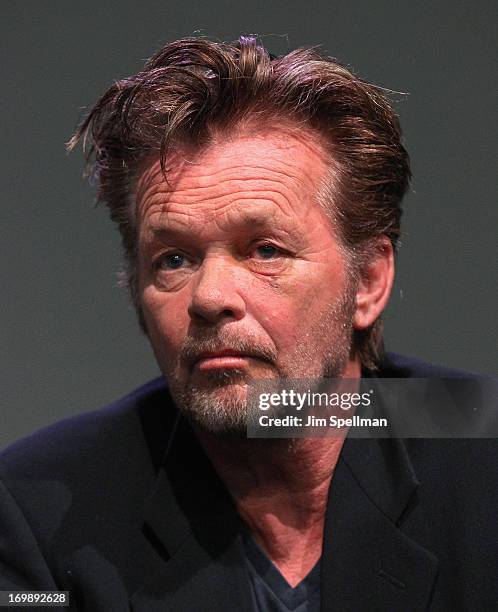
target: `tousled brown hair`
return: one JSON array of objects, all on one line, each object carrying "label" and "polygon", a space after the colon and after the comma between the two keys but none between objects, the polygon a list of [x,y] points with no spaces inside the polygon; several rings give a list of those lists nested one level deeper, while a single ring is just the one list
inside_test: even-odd
[{"label": "tousled brown hair", "polygon": [[[97,181],[98,199],[106,204],[121,233],[127,267],[127,280],[141,323],[144,328],[137,286],[137,234],[133,197],[135,183],[145,160],[158,155],[165,171],[168,152],[179,147],[199,149],[208,146],[214,137],[248,126],[287,124],[316,133],[330,154],[331,168],[329,182],[316,188],[338,227],[341,240],[358,268],[370,257],[380,236],[387,236],[395,248],[400,233],[401,201],[408,187],[410,176],[409,157],[401,142],[401,131],[397,117],[381,89],[358,78],[334,59],[324,55],[314,48],[301,48],[279,57],[272,57],[253,36],[240,38],[236,43],[219,43],[200,38],[183,39],[165,45],[145,65],[140,73],[116,82],[95,105],[69,142],[70,150],[83,138],[88,171]],[[376,368],[383,353],[382,324],[379,318],[369,329],[354,333],[354,346],[364,367]]]}]

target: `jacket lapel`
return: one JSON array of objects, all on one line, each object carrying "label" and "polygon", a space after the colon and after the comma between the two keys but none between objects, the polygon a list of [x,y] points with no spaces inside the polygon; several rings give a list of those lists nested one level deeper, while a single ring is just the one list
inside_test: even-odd
[{"label": "jacket lapel", "polygon": [[394,439],[346,439],[331,485],[326,518],[322,564],[322,612],[337,610],[345,611],[374,610],[423,610],[428,607],[437,575],[438,560],[433,554],[412,540],[399,529],[404,519],[416,505],[418,484],[402,441]]},{"label": "jacket lapel", "polygon": [[173,435],[153,492],[146,506],[145,519],[147,536],[158,555],[158,571],[131,597],[131,608],[136,612],[173,611],[178,612],[194,610],[212,612],[236,609],[241,612],[252,612],[252,596],[246,571],[241,534],[243,528],[237,513],[225,489],[184,419],[179,419],[177,431]]}]

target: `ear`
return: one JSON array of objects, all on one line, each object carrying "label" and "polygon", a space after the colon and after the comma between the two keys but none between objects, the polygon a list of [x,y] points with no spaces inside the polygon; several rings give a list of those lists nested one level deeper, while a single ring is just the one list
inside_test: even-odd
[{"label": "ear", "polygon": [[366,329],[376,321],[386,306],[391,293],[394,277],[394,256],[392,244],[387,237],[381,237],[374,249],[373,256],[362,267],[356,297],[356,308],[353,318],[353,328],[357,330]]}]

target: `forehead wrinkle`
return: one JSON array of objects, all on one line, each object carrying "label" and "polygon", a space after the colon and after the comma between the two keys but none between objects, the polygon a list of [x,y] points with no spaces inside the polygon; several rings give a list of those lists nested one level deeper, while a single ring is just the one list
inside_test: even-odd
[{"label": "forehead wrinkle", "polygon": [[[181,164],[171,167],[167,172],[166,178],[162,171],[158,160],[154,161],[137,180],[135,192],[137,199],[144,199],[150,190],[158,187],[166,193],[178,191],[178,185],[185,181],[194,180],[194,188],[201,190],[218,186],[221,182],[266,181],[284,182],[288,179],[302,187],[309,175],[305,168],[296,168],[294,164],[284,159],[274,159],[272,164],[258,163],[254,161],[250,164],[233,162],[230,166],[217,168],[210,165],[209,172],[203,171],[207,164],[202,160],[187,164],[184,160]],[[270,173],[274,178],[262,176],[260,170]],[[275,167],[275,162],[280,162],[284,166],[283,170]],[[225,179],[219,178],[228,175],[235,174],[233,178]],[[226,156],[220,155],[217,161],[226,160]]]},{"label": "forehead wrinkle", "polygon": [[193,223],[191,218],[186,211],[179,211],[175,214],[171,215],[162,207],[158,207],[158,210],[147,216],[147,221],[144,225],[145,231],[153,235],[163,235],[167,233],[171,234],[175,232],[177,233],[191,231]]},{"label": "forehead wrinkle", "polygon": [[[291,216],[292,201],[299,197],[290,190],[284,188],[281,184],[277,185],[272,184],[273,189],[242,189],[237,191],[231,190],[227,193],[224,192],[220,195],[207,199],[205,195],[195,198],[196,189],[191,189],[172,192],[168,192],[168,197],[164,198],[164,192],[160,189],[155,193],[150,194],[146,201],[142,202],[141,210],[145,220],[150,217],[159,213],[164,214],[178,214],[187,215],[197,212],[198,208],[203,206],[202,217],[209,219],[218,216],[232,213],[231,208],[238,210],[236,205],[246,202],[253,203],[254,213],[257,217],[255,207],[264,207],[267,215],[269,206],[279,209],[283,216]],[[248,205],[243,204],[241,210],[247,211]],[[300,200],[304,208],[308,204]]]},{"label": "forehead wrinkle", "polygon": [[[156,192],[151,192],[148,197],[151,204],[160,199],[166,204],[174,203],[178,204],[187,203],[193,205],[207,203],[211,200],[222,200],[226,198],[234,200],[238,197],[247,197],[247,194],[254,194],[255,199],[259,199],[262,194],[277,194],[288,200],[293,194],[293,190],[288,188],[282,183],[273,181],[269,179],[254,179],[256,185],[252,186],[244,183],[238,180],[232,180],[218,183],[212,186],[203,188],[191,187],[167,191],[159,190]],[[210,189],[209,193],[202,193],[206,189]],[[267,186],[260,184],[264,182],[268,183]]]},{"label": "forehead wrinkle", "polygon": [[[271,142],[251,137],[248,143],[225,142],[221,149],[212,148],[199,153],[191,163],[180,154],[174,156],[177,160],[180,155],[180,163],[173,166],[166,182],[157,159],[141,176],[137,185],[137,214],[144,220],[157,209],[160,214],[177,209],[186,203],[189,209],[207,204],[223,213],[229,205],[246,200],[257,201],[262,194],[264,200],[271,200],[284,215],[292,217],[298,203],[304,215],[312,201],[317,201],[317,190],[324,165],[323,149],[317,151],[315,142],[300,141],[300,145],[313,152],[313,157],[301,154],[295,144],[282,140],[275,146],[275,139]],[[237,155],[241,150],[253,156],[249,165],[231,159],[232,150]],[[257,156],[267,151],[273,152],[269,162]],[[276,134],[278,141],[282,134]],[[273,187],[264,189],[266,185]]]},{"label": "forehead wrinkle", "polygon": [[[138,180],[136,194],[138,198],[143,198],[151,186],[161,184],[166,192],[174,192],[182,181],[194,179],[198,184],[193,185],[199,189],[215,186],[220,183],[220,176],[233,174],[237,175],[232,180],[239,181],[262,180],[271,181],[272,177],[265,177],[261,175],[260,171],[268,172],[275,177],[277,183],[280,176],[284,183],[288,179],[302,186],[311,181],[311,175],[317,175],[317,164],[312,162],[308,159],[302,166],[296,165],[294,156],[287,152],[296,149],[295,145],[282,146],[266,149],[263,142],[263,147],[258,147],[258,155],[267,150],[283,152],[285,156],[277,155],[271,162],[265,163],[257,159],[252,159],[250,164],[245,163],[239,163],[223,149],[214,159],[214,165],[205,153],[200,153],[195,161],[190,161],[183,158],[176,164],[172,163],[167,173],[167,182],[161,170],[159,160],[154,160]],[[313,157],[318,158],[326,168],[324,157],[317,152],[314,147],[304,142],[303,146],[313,152]],[[215,163],[221,163],[223,167],[217,168]],[[248,146],[248,155],[254,147]],[[320,177],[316,176],[314,183],[318,183]],[[277,168],[275,164],[282,164],[282,169]],[[303,160],[303,156],[299,154],[296,158]],[[172,159],[178,158],[180,154],[175,154]],[[209,172],[205,171],[207,161]]]},{"label": "forehead wrinkle", "polygon": [[[209,172],[202,171],[205,167],[202,163],[196,164],[200,172],[193,172],[193,167],[190,167],[188,171],[183,171],[175,174],[174,178],[168,177],[168,181],[171,186],[168,190],[172,192],[178,191],[178,185],[187,180],[197,181],[192,188],[198,190],[209,189],[223,184],[232,183],[241,183],[255,181],[285,183],[289,180],[294,184],[300,187],[311,181],[307,172],[302,169],[297,169],[294,165],[283,160],[278,160],[285,168],[279,169],[274,166],[262,164],[234,164],[228,167],[216,169],[211,168]],[[261,170],[270,175],[265,176],[261,174]]]},{"label": "forehead wrinkle", "polygon": [[[156,198],[162,198],[165,204],[169,202],[174,198],[180,201],[183,197],[188,198],[189,203],[195,204],[213,195],[215,197],[222,191],[221,197],[230,195],[236,192],[252,191],[256,194],[265,191],[265,185],[268,185],[268,191],[279,192],[288,199],[284,192],[292,192],[294,185],[288,185],[284,178],[289,179],[294,183],[300,183],[299,187],[304,186],[306,182],[305,178],[266,168],[264,169],[277,177],[262,176],[258,174],[253,176],[231,176],[231,169],[224,169],[220,172],[198,175],[211,180],[200,184],[194,184],[186,187],[181,184],[194,177],[190,176],[181,178],[185,179],[169,185],[165,181],[149,183],[146,187],[144,184],[137,195],[143,207],[149,200],[152,205]],[[215,178],[219,174],[228,174],[230,178]],[[201,196],[195,197],[200,192]],[[249,170],[245,166],[243,170]]]},{"label": "forehead wrinkle", "polygon": [[[222,231],[239,230],[251,228],[278,230],[291,233],[295,222],[292,214],[289,214],[274,202],[269,203],[268,198],[258,203],[252,195],[246,198],[240,197],[235,202],[230,202],[221,209],[213,211],[204,211],[202,218],[192,217],[189,213],[188,206],[183,206],[173,211],[165,211],[163,207],[157,207],[157,210],[149,214],[145,225],[146,231],[156,235],[166,232],[176,232],[180,233],[184,230],[190,234],[194,227],[197,232],[201,232],[212,222]],[[247,207],[243,203],[245,198],[251,203]]]}]

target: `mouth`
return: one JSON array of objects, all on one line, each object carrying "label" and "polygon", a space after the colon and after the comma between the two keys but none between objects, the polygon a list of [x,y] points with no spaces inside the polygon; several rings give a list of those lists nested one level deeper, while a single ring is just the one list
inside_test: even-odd
[{"label": "mouth", "polygon": [[254,356],[230,349],[222,349],[224,350],[204,352],[197,357],[194,363],[194,368],[200,371],[204,371],[220,369],[240,369],[246,367],[249,359],[254,359]]}]

